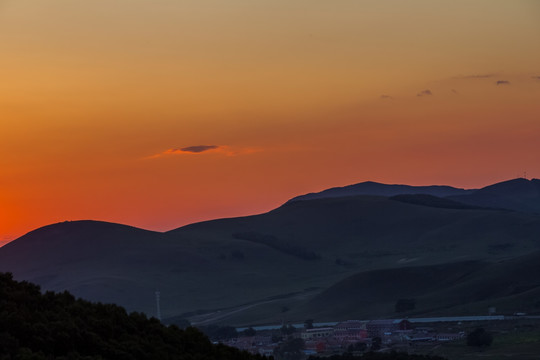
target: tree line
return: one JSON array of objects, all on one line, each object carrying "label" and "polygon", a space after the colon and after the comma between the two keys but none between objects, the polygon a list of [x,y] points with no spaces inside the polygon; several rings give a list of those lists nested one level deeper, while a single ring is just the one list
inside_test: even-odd
[{"label": "tree line", "polygon": [[214,345],[202,332],[190,326],[184,330],[174,325],[166,326],[154,318],[149,318],[143,313],[133,312],[128,314],[124,308],[112,304],[92,303],[75,297],[68,292],[56,293],[48,291],[43,294],[38,286],[25,281],[21,282],[15,281],[10,273],[0,273],[0,360],[21,359],[100,360],[110,359],[119,360],[173,359],[186,360],[217,359],[262,360],[262,356],[252,354],[222,345]]}]

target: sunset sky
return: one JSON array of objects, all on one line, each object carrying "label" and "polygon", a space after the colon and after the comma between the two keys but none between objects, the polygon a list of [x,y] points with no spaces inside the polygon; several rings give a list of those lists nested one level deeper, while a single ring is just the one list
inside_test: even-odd
[{"label": "sunset sky", "polygon": [[470,188],[523,176],[540,178],[540,1],[532,0],[332,0],[144,0],[0,0],[0,245],[38,227],[63,220],[92,219],[109,221],[162,231],[200,220],[260,213],[273,209],[296,195],[369,180],[416,185],[441,184]]}]

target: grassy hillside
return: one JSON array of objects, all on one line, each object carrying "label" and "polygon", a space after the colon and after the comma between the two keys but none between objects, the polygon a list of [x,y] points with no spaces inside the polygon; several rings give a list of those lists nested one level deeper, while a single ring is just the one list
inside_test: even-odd
[{"label": "grassy hillside", "polygon": [[212,313],[216,310],[234,311],[234,316],[209,316],[205,321],[254,323],[266,319],[281,319],[321,291],[358,272],[379,269],[392,269],[415,265],[431,265],[480,260],[490,262],[513,258],[540,249],[540,216],[518,212],[458,206],[453,202],[434,198],[415,200],[374,196],[351,196],[290,202],[266,214],[198,223],[164,233],[153,232],[116,224],[88,221],[69,222],[52,225],[33,231],[0,249],[0,271],[12,271],[17,279],[32,280],[49,290],[70,290],[76,295],[91,300],[118,303],[131,310],[155,314],[155,290],[161,291],[161,308],[164,317],[205,312]]},{"label": "grassy hillside", "polygon": [[[538,298],[540,291],[540,252],[509,260],[493,263],[475,261],[416,267],[409,267],[362,272],[340,282],[293,310],[293,314],[299,318],[310,315],[320,320],[339,319],[347,316],[364,319],[386,317],[414,317],[452,315],[470,315],[487,314],[488,307],[495,306],[500,313],[511,314],[515,312],[540,313],[540,302]],[[415,308],[408,311],[396,312],[396,304],[399,299],[414,300]]]},{"label": "grassy hillside", "polygon": [[488,207],[506,208],[517,211],[535,213],[540,214],[540,179],[535,179],[529,180],[521,178],[511,180],[499,183],[488,186],[468,194],[463,194],[453,195],[448,198],[473,205]]},{"label": "grassy hillside", "polygon": [[[173,237],[195,237],[225,242],[239,234],[251,234],[251,242],[259,244],[264,237],[272,238],[275,243],[287,243],[320,255],[322,262],[341,258],[345,265],[367,268],[397,266],[405,262],[430,263],[468,258],[492,258],[521,255],[539,247],[540,241],[537,236],[540,232],[540,217],[535,215],[483,209],[454,209],[413,204],[376,196],[357,196],[292,202],[266,214],[242,218],[221,220],[194,224],[166,233]],[[250,241],[249,237],[244,236],[243,240]]]}]

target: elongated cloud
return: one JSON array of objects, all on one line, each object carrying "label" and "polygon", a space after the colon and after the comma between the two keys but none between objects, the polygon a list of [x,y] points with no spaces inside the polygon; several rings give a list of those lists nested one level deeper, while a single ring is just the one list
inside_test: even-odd
[{"label": "elongated cloud", "polygon": [[499,85],[509,85],[510,83],[510,81],[504,80],[498,80],[496,83],[497,87]]},{"label": "elongated cloud", "polygon": [[420,97],[425,96],[429,96],[433,95],[432,93],[429,89],[425,89],[427,90],[424,90],[418,93],[417,96]]},{"label": "elongated cloud", "polygon": [[455,79],[480,79],[491,78],[495,76],[495,74],[474,74],[474,75],[456,76]]},{"label": "elongated cloud", "polygon": [[178,149],[173,149],[177,151],[186,152],[199,153],[211,150],[217,149],[220,147],[216,145],[197,145],[195,146],[191,146],[185,147]]},{"label": "elongated cloud", "polygon": [[261,149],[248,147],[234,147],[222,145],[195,145],[191,146],[177,148],[170,148],[160,153],[145,157],[145,159],[150,159],[157,158],[165,156],[178,155],[203,155],[208,153],[221,154],[227,156],[235,156],[239,155],[248,154],[261,151]]},{"label": "elongated cloud", "polygon": [[383,94],[383,95],[380,96],[381,99],[387,100],[391,100],[392,98],[392,96]]}]

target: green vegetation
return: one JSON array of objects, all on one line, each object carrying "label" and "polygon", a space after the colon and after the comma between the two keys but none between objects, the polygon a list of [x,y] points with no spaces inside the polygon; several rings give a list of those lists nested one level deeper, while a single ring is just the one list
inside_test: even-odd
[{"label": "green vegetation", "polygon": [[42,294],[39,287],[27,282],[15,282],[10,273],[0,273],[0,360],[22,359],[83,359],[87,360],[110,359],[119,360],[174,359],[262,359],[239,350],[221,345],[214,345],[197,329],[190,327],[184,330],[174,326],[166,327],[154,318],[149,319],[143,314],[134,312],[129,314],[121,307],[114,305],[88,302],[74,297],[67,292],[59,293],[47,292]]},{"label": "green vegetation", "polygon": [[484,328],[476,328],[474,331],[470,332],[467,336],[467,345],[469,346],[484,347],[489,346],[491,345],[493,341],[493,337],[491,333],[487,332]]},{"label": "green vegetation", "polygon": [[303,339],[299,338],[292,338],[285,341],[278,346],[274,350],[274,355],[277,359],[284,360],[299,360],[303,358],[303,353],[302,351],[305,347],[305,343]]},{"label": "green vegetation", "polygon": [[296,329],[293,325],[287,324],[289,325],[284,325],[281,327],[281,331],[282,335],[286,336],[287,335],[292,335],[296,330]]},{"label": "green vegetation", "polygon": [[[540,281],[537,275],[540,271],[540,253],[536,252],[529,255],[495,263],[472,261],[436,265],[377,270],[362,272],[347,278],[315,296],[304,304],[300,310],[293,309],[291,313],[301,319],[309,316],[326,319],[331,318],[352,318],[369,319],[387,317],[412,317],[470,315],[483,315],[492,306],[496,307],[500,314],[511,314],[524,308],[527,313],[539,313],[536,305],[540,290]],[[327,305],[334,304],[333,308]]]},{"label": "green vegetation", "polygon": [[206,326],[202,326],[198,328],[213,341],[225,340],[237,337],[238,333],[235,327],[229,326],[208,325]]},{"label": "green vegetation", "polygon": [[306,249],[302,247],[294,245],[289,242],[280,240],[272,235],[268,235],[260,234],[256,232],[246,232],[244,233],[236,233],[231,236],[236,239],[245,240],[266,245],[277,250],[282,252],[299,258],[305,260],[317,260],[322,259],[320,255],[312,251]]}]

